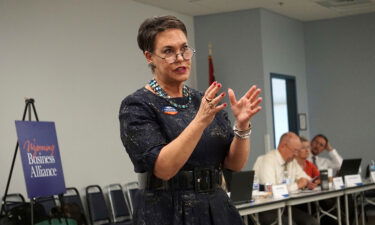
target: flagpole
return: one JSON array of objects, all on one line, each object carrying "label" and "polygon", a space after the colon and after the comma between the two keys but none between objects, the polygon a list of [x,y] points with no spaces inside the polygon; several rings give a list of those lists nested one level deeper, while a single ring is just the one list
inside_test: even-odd
[{"label": "flagpole", "polygon": [[208,82],[209,80],[209,85],[210,85],[215,81],[214,72],[213,62],[212,55],[212,46],[211,42],[209,42],[208,47],[208,67],[209,77]]}]

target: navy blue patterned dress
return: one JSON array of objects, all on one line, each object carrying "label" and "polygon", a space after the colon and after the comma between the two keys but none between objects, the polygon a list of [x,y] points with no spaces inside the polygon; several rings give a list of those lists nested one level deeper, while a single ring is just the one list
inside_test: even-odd
[{"label": "navy blue patterned dress", "polygon": [[[152,172],[157,156],[162,148],[177,137],[188,125],[195,116],[200,105],[202,94],[195,90],[189,88],[192,99],[190,105],[185,109],[171,108],[171,104],[165,99],[144,88],[142,88],[125,98],[122,102],[119,116],[122,141],[134,165],[134,169],[136,173]],[[213,192],[200,193],[193,191],[160,191],[141,190],[137,197],[137,201],[133,218],[134,224],[159,225],[195,225],[199,224],[206,225],[232,225],[243,224],[242,219],[225,192],[220,188]],[[221,166],[233,140],[233,132],[225,111],[221,111],[216,116],[214,120],[205,131],[190,157],[182,169],[187,170],[192,170],[197,167]],[[187,104],[188,97],[172,98],[177,104]]]}]

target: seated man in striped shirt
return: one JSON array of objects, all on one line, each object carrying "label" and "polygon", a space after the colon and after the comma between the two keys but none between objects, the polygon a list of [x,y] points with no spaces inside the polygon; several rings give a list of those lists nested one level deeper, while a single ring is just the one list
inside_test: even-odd
[{"label": "seated man in striped shirt", "polygon": [[[322,134],[318,134],[312,139],[311,144],[311,150],[312,156],[310,161],[314,163],[317,167],[320,170],[324,170],[332,167],[334,175],[340,168],[343,160],[341,156],[339,154],[336,149],[333,148],[329,142],[327,137],[326,136]],[[320,156],[318,156],[326,150],[328,153],[329,158]]]}]

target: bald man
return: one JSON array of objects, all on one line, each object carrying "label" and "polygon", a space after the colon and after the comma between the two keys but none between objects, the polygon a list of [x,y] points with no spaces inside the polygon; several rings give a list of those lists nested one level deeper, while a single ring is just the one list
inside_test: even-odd
[{"label": "bald man", "polygon": [[308,187],[311,189],[315,188],[316,186],[310,183],[311,178],[304,172],[295,159],[295,156],[302,147],[300,139],[297,135],[292,132],[288,132],[281,136],[277,150],[270,151],[269,153],[264,156],[257,168],[254,168],[255,172],[259,179],[259,182],[262,184],[270,183],[271,184],[281,184],[283,181],[284,171],[287,170],[289,179],[288,190],[291,192]]},{"label": "bald man", "polygon": [[[306,174],[295,159],[295,155],[303,147],[299,137],[294,132],[289,132],[282,135],[280,139],[279,144],[276,150],[271,151],[265,155],[263,157],[254,168],[256,174],[259,179],[260,184],[264,184],[268,183],[273,184],[279,184],[283,183],[284,171],[287,171],[289,182],[287,185],[289,191],[291,192],[305,188],[313,189],[317,185],[309,181],[312,179]],[[307,213],[297,208],[293,207],[293,224],[300,225],[315,225],[319,224],[317,220]],[[259,217],[261,224],[272,224],[277,216],[277,211],[268,211],[259,214]],[[286,215],[282,217],[283,223],[287,224],[287,217]]]}]

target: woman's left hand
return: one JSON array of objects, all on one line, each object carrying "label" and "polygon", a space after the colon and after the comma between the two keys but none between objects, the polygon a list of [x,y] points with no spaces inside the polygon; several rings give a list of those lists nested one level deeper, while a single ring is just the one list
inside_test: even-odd
[{"label": "woman's left hand", "polygon": [[228,94],[231,106],[231,109],[236,120],[236,127],[240,130],[244,130],[248,129],[249,124],[251,117],[261,110],[261,106],[259,105],[262,101],[262,99],[259,95],[261,91],[261,89],[257,88],[254,84],[247,92],[243,97],[238,100],[237,100],[234,92],[232,89],[228,89]]}]

